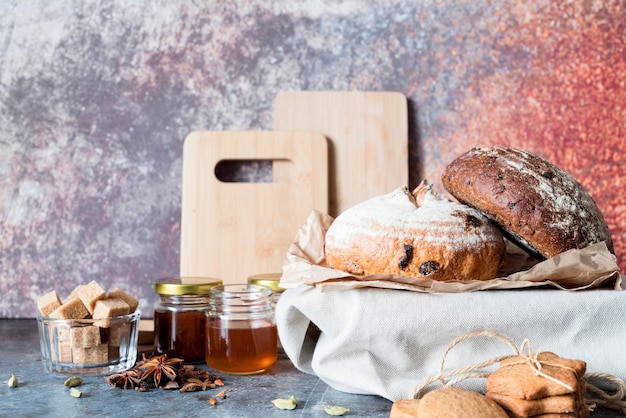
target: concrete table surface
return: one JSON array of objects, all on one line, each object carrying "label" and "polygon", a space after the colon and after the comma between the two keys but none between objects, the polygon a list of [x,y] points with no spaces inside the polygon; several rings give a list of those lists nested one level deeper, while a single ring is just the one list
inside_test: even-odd
[{"label": "concrete table surface", "polygon": [[[315,376],[299,372],[287,358],[281,358],[267,373],[249,376],[233,376],[217,373],[225,383],[224,388],[232,390],[215,406],[209,405],[208,399],[218,393],[222,388],[196,392],[180,393],[175,390],[154,389],[148,392],[120,389],[109,386],[102,377],[83,377],[84,381],[80,388],[84,395],[80,398],[73,398],[63,383],[68,376],[52,374],[45,371],[41,362],[37,325],[35,319],[1,319],[0,325],[0,416],[7,417],[192,417],[330,417],[324,411],[325,406],[339,405],[351,410],[344,416],[388,417],[392,402],[380,397],[349,394],[332,389]],[[277,398],[289,398],[292,394],[299,400],[296,410],[280,410],[270,402]],[[6,383],[13,372],[18,378],[20,386],[10,389]]]},{"label": "concrete table surface", "polygon": [[[392,403],[386,399],[376,396],[350,394],[334,390],[318,378],[298,371],[287,358],[281,358],[267,373],[249,376],[234,376],[219,374],[230,391],[227,397],[212,407],[207,400],[222,389],[184,393],[159,389],[143,392],[113,388],[106,383],[103,377],[84,377],[80,388],[83,393],[82,398],[73,398],[63,383],[68,376],[48,373],[44,370],[41,360],[36,320],[30,319],[0,319],[0,416],[7,417],[186,417],[200,416],[205,417],[330,417],[324,411],[325,406],[339,405],[351,410],[343,416],[368,417],[388,417]],[[276,398],[287,398],[293,395],[299,400],[296,410],[279,410],[270,402]],[[591,416],[595,418],[610,418],[624,416],[615,412],[599,408]],[[11,389],[6,383],[13,372],[19,379],[19,386]]]}]

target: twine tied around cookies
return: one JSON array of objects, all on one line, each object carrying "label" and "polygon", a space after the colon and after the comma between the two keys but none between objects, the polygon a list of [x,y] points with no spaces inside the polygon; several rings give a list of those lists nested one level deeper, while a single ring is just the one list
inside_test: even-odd
[{"label": "twine tied around cookies", "polygon": [[[511,364],[526,364],[537,374],[555,383],[563,386],[569,390],[574,390],[571,386],[557,379],[542,371],[542,367],[551,363],[538,359],[540,350],[533,353],[529,339],[525,339],[519,348],[508,337],[493,331],[483,330],[468,333],[454,339],[444,350],[440,359],[438,373],[430,376],[413,387],[411,398],[420,399],[426,387],[436,382],[440,382],[444,387],[448,387],[467,379],[478,378],[486,378],[492,373],[484,369],[511,357],[520,357],[519,361]],[[498,356],[464,367],[444,371],[445,362],[448,354],[455,346],[466,340],[478,337],[490,337],[500,340],[512,348],[513,354]],[[586,372],[583,377],[586,383],[587,391],[591,396],[587,397],[592,406],[602,406],[626,414],[626,382],[611,374],[599,372]],[[602,389],[593,382],[607,386],[616,386],[615,392],[611,393]]]}]

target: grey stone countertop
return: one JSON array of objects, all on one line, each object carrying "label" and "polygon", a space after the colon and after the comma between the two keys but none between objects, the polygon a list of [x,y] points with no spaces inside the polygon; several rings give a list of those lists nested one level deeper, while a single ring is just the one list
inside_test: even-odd
[{"label": "grey stone countertop", "polygon": [[[249,376],[220,375],[230,393],[216,405],[211,406],[208,400],[221,389],[183,393],[173,390],[154,389],[148,392],[118,389],[108,385],[102,377],[84,377],[80,388],[84,396],[75,399],[63,384],[67,376],[48,373],[44,370],[41,360],[36,320],[32,319],[0,319],[0,416],[7,417],[165,417],[290,417],[330,417],[323,411],[326,406],[339,405],[351,410],[343,416],[374,417],[388,417],[392,403],[382,397],[344,393],[333,389],[316,377],[297,371],[288,358],[281,358],[267,373]],[[293,395],[299,400],[296,410],[280,410],[270,402],[277,398],[287,398]],[[599,408],[591,414],[593,418],[609,418],[624,416],[616,412]],[[17,376],[20,385],[12,388],[6,384],[12,372]]]},{"label": "grey stone countertop", "polygon": [[[324,407],[338,405],[351,410],[343,416],[376,417],[388,417],[392,403],[382,397],[350,394],[334,390],[315,376],[297,371],[288,358],[281,358],[267,373],[248,376],[234,376],[217,373],[226,384],[223,388],[204,391],[181,393],[176,390],[154,389],[147,392],[114,388],[104,381],[103,377],[83,377],[83,383],[80,387],[83,397],[73,398],[64,383],[68,376],[49,373],[42,367],[36,319],[0,319],[0,417],[196,417],[280,417],[285,418],[308,417],[331,417],[324,412]],[[271,401],[277,398],[289,398],[292,394],[299,402],[296,410],[281,410],[275,407]],[[208,400],[224,388],[230,390],[225,399],[219,399],[217,405],[211,406]],[[6,384],[12,372],[19,380],[18,387],[11,388]]]}]

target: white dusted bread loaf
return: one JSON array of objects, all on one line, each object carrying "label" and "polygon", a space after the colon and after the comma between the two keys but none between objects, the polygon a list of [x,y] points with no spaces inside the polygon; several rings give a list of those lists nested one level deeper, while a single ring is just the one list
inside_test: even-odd
[{"label": "white dusted bread loaf", "polygon": [[431,186],[424,181],[411,194],[406,187],[401,187],[390,193],[372,198],[354,206],[341,213],[332,223],[325,236],[325,258],[330,267],[357,275],[368,275],[385,273],[444,281],[490,280],[495,278],[503,262],[505,251],[504,239],[498,229],[480,212],[465,205],[453,202],[432,190]]}]

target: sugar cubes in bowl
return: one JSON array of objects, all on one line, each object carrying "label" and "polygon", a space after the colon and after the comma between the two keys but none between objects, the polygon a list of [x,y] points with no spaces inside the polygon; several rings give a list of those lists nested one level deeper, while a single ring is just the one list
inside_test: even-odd
[{"label": "sugar cubes in bowl", "polygon": [[37,316],[42,362],[47,371],[63,374],[82,375],[107,375],[120,372],[132,368],[137,360],[137,347],[140,313],[137,299],[121,289],[114,289],[107,293],[95,280],[85,285],[78,285],[65,300],[61,300],[56,291],[48,292],[37,299],[38,314]]}]

